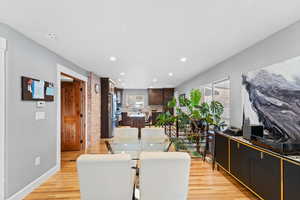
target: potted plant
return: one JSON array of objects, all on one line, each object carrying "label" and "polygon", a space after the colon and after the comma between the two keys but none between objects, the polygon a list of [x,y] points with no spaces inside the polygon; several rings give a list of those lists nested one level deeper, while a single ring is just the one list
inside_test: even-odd
[{"label": "potted plant", "polygon": [[[225,124],[221,117],[223,113],[224,109],[223,105],[217,101],[213,101],[210,103],[202,102],[202,92],[198,89],[193,89],[190,93],[189,98],[181,96],[178,98],[179,104],[175,98],[171,100],[167,105],[171,108],[175,108],[176,112],[176,116],[171,117],[169,113],[164,113],[161,117],[162,120],[168,118],[168,120],[162,121],[166,123],[169,120],[173,122],[177,121],[180,127],[186,127],[186,126],[190,127],[188,131],[185,132],[187,141],[192,144],[195,144],[196,148],[196,152],[200,153],[200,143],[207,138],[205,138],[211,126],[215,129],[221,129],[219,128],[225,125]],[[180,146],[182,146],[181,143],[180,141]]]},{"label": "potted plant", "polygon": [[170,130],[171,128],[171,127],[176,121],[176,117],[173,115],[168,111],[166,112],[161,114],[157,116],[156,121],[156,122],[155,126],[162,127],[166,128],[165,129],[165,133],[167,132],[167,128],[168,126]]}]

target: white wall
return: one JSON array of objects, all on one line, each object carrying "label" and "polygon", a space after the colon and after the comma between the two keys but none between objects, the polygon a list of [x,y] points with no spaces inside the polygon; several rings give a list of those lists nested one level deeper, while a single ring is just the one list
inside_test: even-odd
[{"label": "white wall", "polygon": [[201,85],[230,76],[231,81],[231,108],[230,112],[231,118],[231,125],[234,126],[241,127],[242,123],[242,109],[241,86],[241,74],[250,71],[260,68],[292,58],[300,56],[300,22],[296,23],[258,43],[253,46],[230,58],[214,66],[207,71],[198,75],[194,78],[178,86],[176,90],[179,94],[188,92],[191,88],[197,88]]},{"label": "white wall", "polygon": [[1,109],[0,116],[0,200],[4,200],[4,175],[5,171],[4,158],[4,153],[5,147],[4,149],[5,139],[5,95],[6,97],[5,90],[5,75],[6,71],[5,64],[6,44],[6,39],[0,37],[0,111]]}]

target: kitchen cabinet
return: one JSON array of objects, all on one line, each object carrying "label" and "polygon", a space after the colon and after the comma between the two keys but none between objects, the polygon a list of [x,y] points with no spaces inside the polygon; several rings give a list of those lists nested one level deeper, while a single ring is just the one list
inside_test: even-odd
[{"label": "kitchen cabinet", "polygon": [[230,172],[236,177],[244,183],[249,186],[251,186],[251,168],[250,170],[251,162],[251,158],[255,152],[256,151],[252,149],[235,141],[231,140],[230,143],[230,153],[231,157],[230,162]]},{"label": "kitchen cabinet", "polygon": [[169,101],[173,99],[174,95],[174,88],[164,88],[163,91],[163,104],[166,105],[167,105]]},{"label": "kitchen cabinet", "polygon": [[[262,199],[269,200],[281,200],[282,182],[284,183],[284,200],[288,200],[299,199],[300,192],[298,192],[298,187],[300,184],[300,166],[286,162],[284,166],[284,180],[282,180],[281,168],[281,163],[283,159],[278,155],[274,154],[251,145],[246,144],[235,139],[232,139],[222,134],[216,134],[215,140],[215,157],[217,164],[227,170],[227,172],[236,178]],[[227,147],[230,151],[226,150]],[[227,166],[229,162],[229,168]]]},{"label": "kitchen cabinet", "polygon": [[149,106],[150,105],[163,105],[163,89],[148,89]]},{"label": "kitchen cabinet", "polygon": [[164,111],[168,111],[167,105],[169,101],[173,99],[174,95],[174,88],[156,88],[154,89],[148,89],[149,106],[150,105],[160,105],[164,106]]},{"label": "kitchen cabinet", "polygon": [[215,158],[217,163],[223,167],[224,169],[229,170],[228,165],[229,156],[228,155],[228,144],[229,140],[228,138],[218,134],[216,134],[215,154]]},{"label": "kitchen cabinet", "polygon": [[174,109],[171,108],[171,109],[167,106],[169,101],[171,101],[174,97],[174,88],[164,88],[163,91],[163,104],[165,113],[167,111],[168,111],[173,114],[174,110]]},{"label": "kitchen cabinet", "polygon": [[251,185],[254,191],[263,198],[267,200],[280,200],[280,190],[281,192],[280,183],[281,179],[280,172],[280,159],[269,154],[256,150],[251,161]]},{"label": "kitchen cabinet", "polygon": [[299,188],[300,182],[300,165],[299,165],[286,161],[285,160],[283,164],[284,168],[283,175],[284,181],[283,179],[284,185],[284,199],[287,200],[298,200],[300,196],[300,192]]}]

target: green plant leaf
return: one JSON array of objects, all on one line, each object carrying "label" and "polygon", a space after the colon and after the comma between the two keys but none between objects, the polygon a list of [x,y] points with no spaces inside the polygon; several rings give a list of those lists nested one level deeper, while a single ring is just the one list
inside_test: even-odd
[{"label": "green plant leaf", "polygon": [[168,102],[167,107],[170,108],[174,108],[177,104],[176,98],[174,98]]},{"label": "green plant leaf", "polygon": [[199,108],[199,110],[203,118],[204,118],[209,114],[210,110],[209,104],[205,102],[201,104]]},{"label": "green plant leaf", "polygon": [[224,111],[224,107],[220,102],[216,101],[212,101],[210,105],[211,111],[213,114],[218,115],[222,115]]},{"label": "green plant leaf", "polygon": [[191,114],[193,119],[196,120],[200,120],[201,119],[201,115],[199,110],[193,110]]},{"label": "green plant leaf", "polygon": [[193,89],[190,93],[191,106],[192,105],[194,107],[199,105],[202,97],[202,94],[199,89]]}]

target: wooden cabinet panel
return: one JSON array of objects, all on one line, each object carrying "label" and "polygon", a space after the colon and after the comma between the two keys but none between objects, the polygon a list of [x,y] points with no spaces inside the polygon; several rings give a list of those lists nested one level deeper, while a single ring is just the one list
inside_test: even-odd
[{"label": "wooden cabinet panel", "polygon": [[172,100],[174,96],[174,88],[164,88],[163,91],[163,104],[166,106],[170,100]]},{"label": "wooden cabinet panel", "polygon": [[230,172],[241,181],[263,198],[270,200],[280,200],[280,182],[281,178],[280,173],[280,159],[269,154],[264,153],[260,151],[237,142],[231,139],[230,144]]},{"label": "wooden cabinet panel", "polygon": [[252,149],[235,141],[231,140],[230,143],[230,153],[231,157],[230,162],[230,169],[231,173],[245,184],[249,186],[250,186],[251,180],[251,168],[250,170],[251,162],[251,158],[255,150]]},{"label": "wooden cabinet panel", "polygon": [[289,162],[288,161],[284,161],[284,199],[287,200],[298,200],[300,196],[300,192],[299,188],[300,182],[300,166]]},{"label": "wooden cabinet panel", "polygon": [[254,190],[258,194],[263,198],[265,199],[272,200],[280,200],[280,182],[281,178],[280,173],[280,159],[271,155],[259,151],[255,151],[255,156],[252,161],[251,166],[251,184]]},{"label": "wooden cabinet panel", "polygon": [[163,89],[148,89],[149,106],[150,105],[163,105]]},{"label": "wooden cabinet panel", "polygon": [[226,137],[219,134],[216,134],[215,147],[215,158],[218,164],[220,164],[224,169],[229,170],[228,167],[229,158],[228,155],[228,145],[229,139]]},{"label": "wooden cabinet panel", "polygon": [[167,107],[166,107],[168,102],[173,99],[174,95],[174,88],[166,88],[160,89],[162,88],[157,88],[155,89],[148,89],[149,103],[149,105],[163,105],[164,107],[164,111],[167,111]]},{"label": "wooden cabinet panel", "polygon": [[283,179],[281,175],[281,158],[258,148],[246,145],[235,140],[227,138],[230,143],[230,156],[227,156],[226,145],[226,137],[216,133],[216,151],[215,156],[216,160],[222,167],[226,169],[227,163],[230,162],[230,174],[231,174],[238,179],[263,199],[268,200],[281,200],[281,184],[283,180],[284,191],[283,195],[285,200],[294,200],[299,199],[300,193],[299,187],[300,183],[300,164],[298,165],[291,163],[287,161],[283,161],[284,164],[283,169]]},{"label": "wooden cabinet panel", "polygon": [[174,88],[164,88],[163,91],[163,100],[164,112],[165,112],[169,111],[172,115],[174,113],[174,109],[168,108],[167,106],[169,101],[173,99],[174,97]]},{"label": "wooden cabinet panel", "polygon": [[122,126],[130,126],[131,124],[131,118],[129,117],[127,112],[123,112],[121,113],[122,119],[122,124],[121,122]]}]

